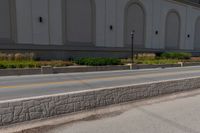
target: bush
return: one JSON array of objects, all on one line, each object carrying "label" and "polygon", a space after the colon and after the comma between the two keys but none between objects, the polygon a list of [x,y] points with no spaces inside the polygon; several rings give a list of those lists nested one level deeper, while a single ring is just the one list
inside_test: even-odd
[{"label": "bush", "polygon": [[122,64],[120,59],[112,58],[81,58],[75,61],[77,65],[78,64],[81,65],[95,66],[99,66],[114,65],[120,65]]},{"label": "bush", "polygon": [[33,53],[1,53],[0,51],[0,60],[5,60],[14,61],[14,60],[18,61],[31,60],[35,60],[35,54]]},{"label": "bush", "polygon": [[7,54],[4,53],[0,53],[0,60],[7,60]]},{"label": "bush", "polygon": [[144,60],[151,59],[155,59],[156,58],[156,54],[152,53],[140,53],[138,54],[137,54],[135,58]]},{"label": "bush", "polygon": [[178,52],[169,52],[161,54],[161,58],[168,59],[190,59],[192,55],[190,53]]},{"label": "bush", "polygon": [[16,53],[15,56],[15,60],[20,61],[21,60],[25,60],[25,55],[21,53]]},{"label": "bush", "polygon": [[36,62],[34,61],[12,61],[6,60],[8,61],[4,60],[6,61],[0,61],[0,69],[13,68],[32,68],[36,67]]},{"label": "bush", "polygon": [[165,64],[176,64],[180,61],[176,59],[155,59],[153,60],[137,60],[137,64],[145,64],[152,65]]},{"label": "bush", "polygon": [[41,66],[45,66],[60,67],[73,65],[73,62],[67,61],[40,61],[24,60],[20,61],[16,60],[0,60],[0,69],[13,68],[40,68]]},{"label": "bush", "polygon": [[14,60],[15,59],[15,55],[11,53],[12,54],[7,54],[7,60]]}]

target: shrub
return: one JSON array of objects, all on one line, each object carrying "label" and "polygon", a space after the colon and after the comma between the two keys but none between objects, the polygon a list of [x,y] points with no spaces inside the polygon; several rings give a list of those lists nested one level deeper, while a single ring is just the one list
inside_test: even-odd
[{"label": "shrub", "polygon": [[0,69],[5,69],[8,68],[4,65],[6,64],[1,64],[0,62]]},{"label": "shrub", "polygon": [[25,54],[20,53],[16,53],[15,55],[15,59],[16,61],[25,60]]},{"label": "shrub", "polygon": [[36,57],[35,53],[24,53],[23,56],[23,60],[35,60],[36,58]]},{"label": "shrub", "polygon": [[0,60],[7,60],[7,54],[4,53],[0,53]]},{"label": "shrub", "polygon": [[191,54],[191,53],[177,52],[169,52],[161,54],[161,58],[170,59],[190,59],[192,55]]},{"label": "shrub", "polygon": [[0,60],[7,60],[12,61],[16,60],[16,61],[31,60],[35,60],[36,58],[35,54],[33,53],[0,53]]},{"label": "shrub", "polygon": [[81,59],[77,59],[76,62],[75,60],[76,64],[82,65],[95,66],[99,66],[114,65],[120,65],[122,64],[120,59],[112,58],[79,58]]},{"label": "shrub", "polygon": [[140,64],[147,64],[152,65],[165,64],[176,64],[180,61],[176,59],[156,59],[154,60],[138,60],[137,63]]},{"label": "shrub", "polygon": [[15,59],[15,55],[11,53],[12,54],[7,54],[7,60],[14,60]]},{"label": "shrub", "polygon": [[46,66],[59,67],[73,65],[73,62],[67,61],[40,61],[24,60],[20,61],[16,60],[0,60],[0,69],[13,68],[40,68],[42,66]]},{"label": "shrub", "polygon": [[34,53],[29,53],[29,59],[32,60],[36,60],[36,54]]},{"label": "shrub", "polygon": [[136,55],[137,57],[137,59],[155,59],[156,58],[156,54],[152,53],[140,53]]}]

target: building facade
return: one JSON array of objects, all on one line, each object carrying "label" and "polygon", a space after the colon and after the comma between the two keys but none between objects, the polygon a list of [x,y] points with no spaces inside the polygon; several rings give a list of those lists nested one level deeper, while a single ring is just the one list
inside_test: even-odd
[{"label": "building facade", "polygon": [[176,51],[184,51],[191,52],[195,54],[200,54],[200,11],[199,0],[131,0],[0,0],[0,51],[9,51],[34,52],[43,59],[64,59],[76,57],[92,57],[96,56],[107,57],[128,57],[130,54],[131,41],[130,36],[131,31],[135,29],[134,48],[134,52],[153,52]]}]

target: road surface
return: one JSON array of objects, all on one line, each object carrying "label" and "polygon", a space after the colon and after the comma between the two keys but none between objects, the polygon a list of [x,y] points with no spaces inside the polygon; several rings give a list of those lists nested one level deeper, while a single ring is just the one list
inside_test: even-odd
[{"label": "road surface", "polygon": [[4,77],[0,77],[0,100],[7,100],[21,98],[25,98],[39,96],[47,95],[56,94],[67,92],[77,91],[84,90],[102,88],[120,86],[126,85],[130,85],[142,83],[147,83],[157,81],[169,80],[187,78],[200,76],[200,67],[186,67],[182,68],[173,68],[161,69],[139,70],[135,70],[131,71],[131,70],[120,71],[98,72],[76,73],[61,74],[43,75],[19,76]]},{"label": "road surface", "polygon": [[88,121],[80,121],[72,124],[68,124],[60,126],[49,131],[46,133],[200,133],[200,94],[195,96],[182,98],[183,99],[177,99],[165,102],[155,103],[148,105],[142,105],[138,107],[133,107],[119,115],[113,117],[109,117],[101,119]]}]

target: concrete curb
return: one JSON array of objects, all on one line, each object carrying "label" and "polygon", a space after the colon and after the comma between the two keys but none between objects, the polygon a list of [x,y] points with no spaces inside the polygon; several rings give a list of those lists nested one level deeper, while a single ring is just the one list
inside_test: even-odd
[{"label": "concrete curb", "polygon": [[0,69],[0,76],[9,76],[24,75],[28,75],[45,74],[49,74],[66,73],[83,72],[89,72],[100,71],[104,71],[121,70],[127,70],[131,68],[128,66],[105,66],[89,67],[85,66],[71,67],[55,67],[53,68],[49,66],[45,66],[41,68],[31,69],[28,68],[24,69]]},{"label": "concrete curb", "polygon": [[33,75],[40,74],[41,73],[41,69],[32,69],[26,68],[28,69],[0,69],[0,76],[8,76],[23,75]]},{"label": "concrete curb", "polygon": [[[98,66],[94,67],[90,66],[81,66],[63,67],[57,67],[45,66],[41,68],[37,68],[31,69],[27,68],[23,69],[0,69],[0,76],[9,76],[24,75],[28,75],[45,74],[49,74],[66,73],[84,72],[107,71],[120,70],[129,70],[130,68],[130,66],[126,65],[120,66],[120,65],[118,66]],[[177,64],[153,65],[145,65],[141,64],[137,65],[134,65],[133,69],[141,69],[158,68],[164,68],[177,67],[192,66],[196,66],[200,65],[200,63],[185,63],[181,64]]]},{"label": "concrete curb", "polygon": [[[81,66],[63,67],[55,67],[45,66],[41,68],[36,68],[28,69],[30,68],[20,69],[0,69],[0,76],[9,76],[24,75],[28,75],[45,74],[49,74],[66,73],[84,72],[107,71],[118,70],[129,70],[130,68],[130,66],[126,65],[122,66],[118,65],[120,66],[98,66],[94,67],[90,66]],[[165,68],[176,67],[193,66],[199,66],[200,64],[200,63],[184,63],[180,64],[169,64],[161,65],[145,65],[141,64],[137,65],[134,65],[133,69],[141,69],[158,68]]]},{"label": "concrete curb", "polygon": [[65,114],[76,113],[80,111],[86,111],[88,110],[106,106],[116,104],[137,100],[151,97],[156,96],[182,91],[198,89],[200,88],[200,77],[196,77],[194,78],[183,79],[175,80],[170,80],[166,81],[154,82],[144,84],[140,84],[125,86],[116,87],[108,88],[103,88],[92,90],[88,90],[75,92],[71,92],[63,94],[59,94],[29,98],[21,99],[17,99],[5,101],[0,101],[0,126],[7,126],[13,124],[34,120],[50,118],[51,117]]}]

